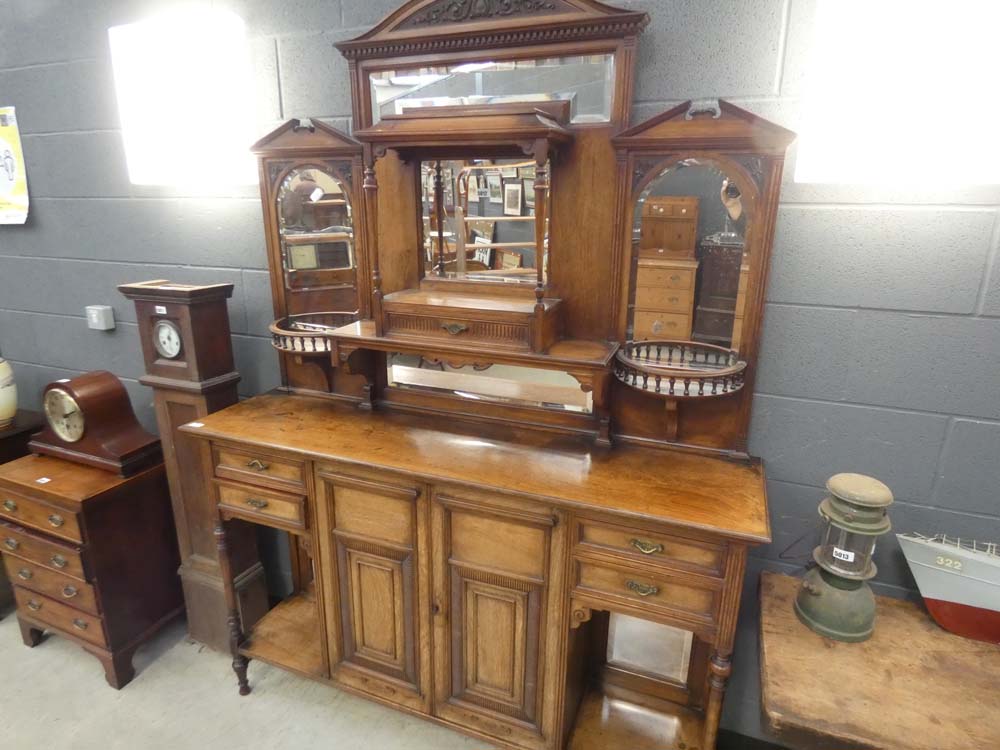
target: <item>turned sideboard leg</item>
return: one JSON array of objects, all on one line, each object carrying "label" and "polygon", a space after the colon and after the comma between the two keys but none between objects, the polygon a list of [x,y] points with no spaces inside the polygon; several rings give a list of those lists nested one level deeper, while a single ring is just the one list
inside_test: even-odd
[{"label": "turned sideboard leg", "polygon": [[702,750],[715,750],[723,699],[728,679],[732,671],[730,653],[723,654],[716,650],[711,659],[709,665],[709,691],[702,743]]},{"label": "turned sideboard leg", "polygon": [[230,648],[232,656],[232,667],[237,677],[240,696],[246,696],[252,691],[248,682],[247,673],[249,661],[247,657],[240,653],[240,648],[244,640],[244,635],[238,607],[238,600],[234,587],[232,570],[228,552],[225,523],[220,518],[216,524],[214,532],[216,537],[226,603],[228,611],[228,624],[230,640]]}]

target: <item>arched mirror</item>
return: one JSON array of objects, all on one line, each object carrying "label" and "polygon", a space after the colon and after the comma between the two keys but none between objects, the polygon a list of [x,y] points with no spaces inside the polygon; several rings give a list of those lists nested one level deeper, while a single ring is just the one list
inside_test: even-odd
[{"label": "arched mirror", "polygon": [[711,158],[689,158],[674,160],[647,183],[635,202],[632,234],[633,256],[636,260],[630,338],[637,341],[655,339],[691,341],[740,350],[750,270],[748,232],[752,230],[757,188],[733,167]]},{"label": "arched mirror", "polygon": [[292,169],[284,176],[277,190],[276,204],[285,287],[290,291],[315,290],[326,288],[353,288],[355,284],[355,250],[352,206],[348,195],[339,179],[321,166],[313,164],[305,164]]}]

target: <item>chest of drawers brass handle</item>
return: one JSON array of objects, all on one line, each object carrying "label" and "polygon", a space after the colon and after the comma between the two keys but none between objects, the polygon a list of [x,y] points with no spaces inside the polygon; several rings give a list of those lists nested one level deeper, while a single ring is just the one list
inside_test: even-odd
[{"label": "chest of drawers brass handle", "polygon": [[20,547],[20,543],[16,540],[12,538],[8,538],[4,540],[4,545],[8,550],[12,551],[16,551]]},{"label": "chest of drawers brass handle", "polygon": [[659,592],[659,587],[630,580],[626,584],[627,588],[640,596],[644,597],[654,595]]},{"label": "chest of drawers brass handle", "polygon": [[466,324],[456,323],[451,323],[449,324],[442,324],[441,328],[451,335],[457,335],[468,330],[468,326]]},{"label": "chest of drawers brass handle", "polygon": [[257,509],[262,509],[268,507],[268,501],[266,500],[254,498],[247,498],[245,501],[247,505]]},{"label": "chest of drawers brass handle", "polygon": [[61,569],[66,567],[68,563],[66,559],[60,555],[56,554],[50,558],[50,562],[56,567]]},{"label": "chest of drawers brass handle", "polygon": [[75,597],[79,593],[77,587],[70,585],[67,586],[62,589],[62,597],[69,599]]},{"label": "chest of drawers brass handle", "polygon": [[6,499],[3,503],[3,507],[6,511],[11,512],[16,512],[18,508],[17,504],[14,500],[10,499]]},{"label": "chest of drawers brass handle", "polygon": [[23,568],[18,571],[17,575],[20,579],[25,581],[30,580],[33,576],[32,571],[26,568]]},{"label": "chest of drawers brass handle", "polygon": [[42,608],[42,604],[34,600],[30,600],[26,603],[28,608],[33,611],[38,611]]},{"label": "chest of drawers brass handle", "polygon": [[54,527],[58,528],[64,525],[65,521],[60,515],[56,514],[52,514],[48,516],[48,522]]},{"label": "chest of drawers brass handle", "polygon": [[663,545],[661,544],[649,542],[635,538],[630,541],[631,546],[633,547],[643,554],[648,555],[655,554],[663,552]]},{"label": "chest of drawers brass handle", "polygon": [[263,462],[258,459],[254,459],[246,463],[247,467],[259,472],[266,471],[269,467],[269,465]]},{"label": "chest of drawers brass handle", "polygon": [[89,625],[87,622],[80,619],[74,619],[72,623],[74,627],[82,631],[88,630]]},{"label": "chest of drawers brass handle", "polygon": [[670,280],[675,283],[680,281],[681,277],[680,276],[675,274],[675,275],[670,276]]}]

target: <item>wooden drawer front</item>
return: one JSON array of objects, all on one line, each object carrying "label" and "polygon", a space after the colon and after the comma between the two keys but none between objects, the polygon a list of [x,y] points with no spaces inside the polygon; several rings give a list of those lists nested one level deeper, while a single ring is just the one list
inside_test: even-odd
[{"label": "wooden drawer front", "polygon": [[635,311],[633,339],[637,340],[650,339],[690,339],[691,327],[691,319],[690,315],[644,311]]},{"label": "wooden drawer front", "polygon": [[20,586],[42,594],[56,600],[95,614],[99,612],[96,593],[93,586],[10,554],[4,554],[4,561],[9,579]]},{"label": "wooden drawer front", "polygon": [[688,315],[692,309],[693,301],[690,290],[678,290],[659,287],[636,287],[635,307],[648,311],[657,311],[676,312]]},{"label": "wooden drawer front", "polygon": [[76,513],[38,501],[11,494],[5,490],[0,490],[0,517],[6,518],[18,524],[43,531],[49,534],[77,542],[82,542],[80,521]]},{"label": "wooden drawer front", "polygon": [[23,528],[0,521],[0,552],[11,553],[32,562],[81,580],[86,579],[85,566],[79,548],[58,543],[32,533]]},{"label": "wooden drawer front", "polygon": [[333,500],[332,506],[335,532],[372,540],[377,540],[404,547],[411,548],[415,546],[415,502],[419,494],[419,489],[378,483],[330,473],[320,473],[320,477],[327,483]]},{"label": "wooden drawer front", "polygon": [[517,349],[528,349],[530,345],[529,329],[527,324],[498,321],[488,321],[463,318],[427,316],[390,312],[386,312],[386,331],[391,334],[431,337],[451,341],[472,341],[492,343]]},{"label": "wooden drawer front", "polygon": [[576,559],[576,589],[584,594],[609,596],[621,600],[626,600],[634,606],[674,613],[708,623],[714,619],[717,606],[718,593],[716,589],[691,585],[683,579],[636,567],[602,565],[583,560]]},{"label": "wooden drawer front", "polygon": [[668,199],[650,198],[643,203],[642,216],[648,216],[687,218],[696,219],[700,200],[696,197],[676,197]]},{"label": "wooden drawer front", "polygon": [[15,596],[19,611],[27,618],[53,627],[69,635],[102,647],[107,645],[101,618],[15,585]]},{"label": "wooden drawer front", "polygon": [[219,504],[224,514],[239,517],[266,525],[276,525],[281,527],[301,530],[306,528],[305,511],[305,498],[300,495],[294,495],[233,484],[218,482]]},{"label": "wooden drawer front", "polygon": [[577,550],[617,554],[633,560],[653,564],[678,565],[702,573],[720,575],[723,568],[725,551],[723,546],[696,542],[663,534],[652,533],[642,530],[620,526],[587,521],[581,521],[578,526]]},{"label": "wooden drawer front", "polygon": [[303,489],[304,485],[304,463],[293,460],[255,452],[217,446],[215,448],[216,476],[225,479],[230,479],[279,488]]},{"label": "wooden drawer front", "polygon": [[676,268],[668,266],[647,266],[639,264],[637,271],[636,283],[637,287],[659,287],[669,289],[682,289],[689,290],[693,288],[695,270],[691,268]]}]

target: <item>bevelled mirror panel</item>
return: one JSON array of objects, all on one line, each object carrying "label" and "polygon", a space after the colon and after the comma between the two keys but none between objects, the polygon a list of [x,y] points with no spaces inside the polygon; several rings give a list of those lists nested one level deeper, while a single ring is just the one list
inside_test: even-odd
[{"label": "bevelled mirror panel", "polygon": [[632,241],[636,267],[631,324],[631,340],[689,340],[734,349],[740,349],[750,268],[746,240],[750,219],[747,186],[713,160],[690,158],[678,161],[661,172],[643,189],[634,208]]},{"label": "bevelled mirror panel", "polygon": [[575,123],[610,122],[614,90],[614,54],[596,54],[592,55],[538,59],[465,62],[443,66],[375,71],[370,74],[372,121],[377,122],[385,115],[402,113],[406,108],[563,100],[571,101],[571,121]]}]

